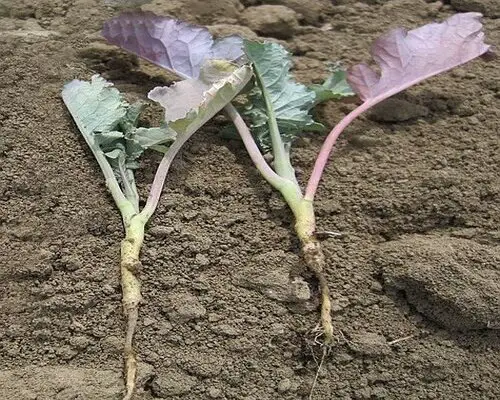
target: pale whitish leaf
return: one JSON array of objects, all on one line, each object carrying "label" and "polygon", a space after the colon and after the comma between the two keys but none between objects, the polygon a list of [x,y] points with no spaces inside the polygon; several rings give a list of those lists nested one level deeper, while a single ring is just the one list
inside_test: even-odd
[{"label": "pale whitish leaf", "polygon": [[119,91],[103,78],[95,74],[89,82],[74,80],[65,85],[62,94],[63,100],[86,139],[93,143],[95,133],[109,132],[113,131],[119,124],[125,116],[129,107],[128,103],[124,101]]},{"label": "pale whitish leaf", "polygon": [[150,99],[159,103],[165,110],[165,120],[166,122],[178,120],[186,117],[189,111],[198,106],[202,101],[204,92],[207,90],[207,85],[199,80],[195,79],[186,79],[188,80],[179,81],[168,87],[157,87],[150,91],[148,95]]},{"label": "pale whitish leaf", "polygon": [[209,80],[189,79],[178,82],[170,87],[161,87],[153,89],[149,94],[149,98],[157,102],[165,108],[166,123],[178,134],[191,135],[216,114],[242,90],[252,77],[252,69],[248,66],[237,67],[227,62],[214,61],[208,61],[206,68],[210,69],[210,74],[202,74],[200,78],[210,76]]}]

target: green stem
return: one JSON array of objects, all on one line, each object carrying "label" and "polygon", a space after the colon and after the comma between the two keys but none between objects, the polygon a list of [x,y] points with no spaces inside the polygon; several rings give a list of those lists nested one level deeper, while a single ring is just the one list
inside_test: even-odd
[{"label": "green stem", "polygon": [[291,164],[280,134],[274,109],[272,103],[266,90],[262,87],[263,96],[265,100],[266,107],[272,147],[274,160],[273,161],[273,165],[277,173],[284,178],[294,181],[296,181],[294,170]]},{"label": "green stem", "polygon": [[233,122],[239,134],[250,157],[257,169],[270,185],[279,190],[290,181],[278,175],[268,164],[262,155],[247,125],[235,107],[230,102],[225,106],[224,110],[229,119]]},{"label": "green stem", "polygon": [[[105,178],[107,188],[108,188],[114,200],[117,205],[126,201],[128,201],[122,191],[112,168],[103,152],[97,144],[93,140],[89,134],[82,134],[88,146],[91,150]],[[68,106],[69,109],[77,126],[81,132],[87,132],[88,130],[82,121],[74,115],[78,115],[72,108]]]},{"label": "green stem", "polygon": [[265,102],[268,120],[267,120],[270,133],[273,155],[273,166],[278,175],[295,183],[298,185],[294,169],[291,164],[289,154],[282,140],[280,133],[274,108],[269,94],[263,82],[259,71],[254,67],[254,71]]},{"label": "green stem", "polygon": [[126,169],[123,163],[119,162],[119,172],[121,176],[122,180],[122,185],[125,196],[130,202],[134,207],[135,213],[139,213],[139,197],[136,186],[135,182],[135,178],[133,170]]},{"label": "green stem", "polygon": [[125,224],[125,229],[126,235],[121,245],[121,262],[120,266],[121,274],[122,296],[123,308],[127,321],[127,327],[124,348],[126,388],[126,393],[124,400],[131,399],[135,390],[137,371],[137,361],[135,352],[133,348],[133,339],[137,324],[139,303],[142,301],[140,282],[138,276],[140,270],[141,264],[139,257],[140,252],[144,238],[144,233],[146,220],[137,215],[130,217],[129,222]]}]

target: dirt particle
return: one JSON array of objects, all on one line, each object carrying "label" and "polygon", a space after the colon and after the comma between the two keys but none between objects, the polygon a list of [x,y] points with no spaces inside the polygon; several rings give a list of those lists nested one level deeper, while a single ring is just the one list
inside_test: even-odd
[{"label": "dirt particle", "polygon": [[75,357],[78,353],[77,351],[73,349],[68,345],[64,345],[57,348],[56,349],[56,355],[62,359],[65,360],[69,360]]},{"label": "dirt particle", "polygon": [[143,362],[139,362],[137,368],[137,387],[139,388],[143,388],[154,378],[155,374],[154,367],[150,364]]},{"label": "dirt particle", "polygon": [[383,399],[387,398],[387,397],[389,393],[388,393],[387,389],[377,386],[371,389],[372,398],[373,397],[376,399]]},{"label": "dirt particle", "polygon": [[218,355],[205,352],[198,352],[189,356],[185,356],[180,360],[179,364],[184,370],[190,374],[203,378],[214,377],[220,374],[225,361]]},{"label": "dirt particle", "polygon": [[77,258],[76,257],[67,255],[69,256],[64,256],[60,259],[59,263],[62,268],[68,271],[72,272],[80,269],[83,267],[83,263]]},{"label": "dirt particle", "polygon": [[236,337],[241,335],[241,331],[237,328],[228,324],[220,324],[212,327],[212,331],[216,332],[218,334],[230,337]]},{"label": "dirt particle", "polygon": [[497,0],[451,0],[450,3],[453,8],[458,11],[467,12],[479,12],[483,14],[488,17],[495,18],[500,17],[500,2]]},{"label": "dirt particle", "polygon": [[148,229],[148,234],[149,234],[157,238],[166,238],[170,236],[174,233],[175,229],[173,227],[167,226],[155,226]]},{"label": "dirt particle", "polygon": [[14,237],[20,240],[25,241],[33,240],[38,236],[34,229],[34,228],[26,226],[17,226],[19,227],[12,228],[10,232]]},{"label": "dirt particle", "polygon": [[115,293],[116,293],[117,290],[111,285],[109,284],[104,284],[102,288],[103,293],[107,295],[111,295]]},{"label": "dirt particle", "polygon": [[158,332],[157,330],[158,335],[165,336],[169,334],[172,330],[173,328],[172,324],[168,321],[162,321],[158,323]]},{"label": "dirt particle", "polygon": [[119,354],[122,352],[123,348],[123,339],[120,337],[112,335],[108,336],[107,336],[100,341],[100,344],[103,351],[115,354]]},{"label": "dirt particle", "polygon": [[246,39],[251,40],[256,40],[259,36],[249,28],[245,26],[236,25],[232,24],[216,24],[207,27],[212,34],[216,37],[223,37],[233,35],[238,35]]},{"label": "dirt particle", "polygon": [[243,7],[238,0],[229,0],[207,1],[194,0],[172,1],[156,0],[142,7],[143,9],[151,11],[161,15],[173,15],[182,20],[187,20],[191,22],[197,22],[201,24],[209,24],[217,22],[226,22],[230,23],[234,21],[238,18],[240,11]]},{"label": "dirt particle", "polygon": [[172,396],[180,396],[189,393],[193,387],[197,384],[197,379],[178,370],[173,369],[169,369],[159,373],[157,377],[153,381],[151,388],[154,395],[160,398],[168,398]]},{"label": "dirt particle", "polygon": [[376,121],[385,122],[402,122],[417,118],[424,117],[429,114],[429,110],[427,107],[409,102],[405,100],[394,98],[390,98],[375,106],[370,114],[370,118]]},{"label": "dirt particle", "polygon": [[251,7],[247,8],[241,15],[241,21],[253,31],[263,36],[274,37],[280,39],[287,39],[293,36],[299,25],[297,13],[288,7],[277,5],[260,5],[262,6]]},{"label": "dirt particle", "polygon": [[222,394],[222,390],[218,388],[212,386],[208,388],[207,392],[209,397],[214,399],[219,398],[220,398]]},{"label": "dirt particle", "polygon": [[155,324],[157,322],[154,318],[146,317],[143,320],[143,326],[148,327]]},{"label": "dirt particle", "polygon": [[287,392],[291,389],[292,385],[292,383],[290,379],[288,378],[284,378],[279,382],[277,386],[277,390],[279,393],[283,393]]},{"label": "dirt particle", "polygon": [[185,322],[196,319],[202,318],[206,313],[206,309],[199,301],[197,297],[187,292],[181,292],[179,293],[171,293],[168,297],[169,305],[167,311],[169,319],[173,322]]},{"label": "dirt particle", "polygon": [[71,337],[70,341],[70,345],[74,347],[75,349],[79,350],[83,350],[88,347],[91,343],[91,341],[88,337],[81,335],[77,336],[75,336]]},{"label": "dirt particle", "polygon": [[206,266],[210,264],[210,260],[209,259],[206,255],[199,253],[195,256],[195,261],[197,265],[202,266]]},{"label": "dirt particle", "polygon": [[365,388],[358,389],[354,391],[354,399],[358,400],[369,399],[371,398],[372,392],[370,387],[363,387]]},{"label": "dirt particle", "polygon": [[391,352],[390,348],[384,336],[376,333],[368,332],[362,333],[356,333],[352,334],[349,342],[348,343],[351,350],[361,355],[366,356],[373,357],[387,355]]},{"label": "dirt particle", "polygon": [[320,1],[309,2],[305,2],[302,0],[271,0],[266,2],[269,4],[281,5],[293,10],[299,14],[299,18],[308,24],[314,25],[318,25],[321,20],[323,10],[328,3]]}]

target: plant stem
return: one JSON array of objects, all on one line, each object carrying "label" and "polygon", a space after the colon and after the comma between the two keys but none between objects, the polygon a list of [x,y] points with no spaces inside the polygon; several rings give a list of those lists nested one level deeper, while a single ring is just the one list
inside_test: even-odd
[{"label": "plant stem", "polygon": [[125,196],[130,202],[134,207],[135,213],[139,213],[139,198],[135,182],[134,172],[125,168],[123,162],[118,162],[119,170],[122,181],[122,184],[124,191]]},{"label": "plant stem", "polygon": [[274,159],[273,164],[278,175],[291,181],[298,184],[296,179],[295,172],[291,164],[289,154],[286,150],[280,134],[273,106],[269,98],[269,95],[266,90],[262,87],[263,97],[264,97],[267,111],[268,123],[272,145]]},{"label": "plant stem", "polygon": [[[304,199],[290,164],[294,179],[290,180],[275,173],[266,162],[256,144],[247,126],[233,105],[228,104],[225,109],[226,113],[236,127],[252,160],[259,171],[268,182],[281,193],[296,219],[295,230],[299,238],[306,266],[315,276],[318,281],[321,293],[321,322],[325,339],[325,344],[330,345],[333,340],[333,329],[331,317],[331,305],[328,284],[323,272],[326,262],[320,244],[315,238],[314,233],[316,228],[314,211],[312,202]],[[288,163],[289,158],[287,154]]]},{"label": "plant stem", "polygon": [[273,165],[275,170],[278,175],[295,183],[298,185],[295,175],[295,172],[291,164],[289,156],[286,150],[280,134],[275,111],[269,94],[265,86],[259,70],[255,65],[253,67],[257,82],[260,88],[265,102],[268,120],[267,121],[270,133],[273,156]]},{"label": "plant stem", "polygon": [[320,242],[315,238],[314,234],[316,227],[314,210],[312,202],[304,199],[293,209],[296,219],[295,230],[300,241],[305,262],[308,269],[313,272],[318,282],[321,295],[321,321],[324,337],[324,345],[330,345],[333,341],[333,327],[331,315],[331,307],[330,294],[327,280],[324,274],[326,263]]},{"label": "plant stem", "polygon": [[[105,178],[106,185],[117,205],[124,202],[128,201],[122,191],[112,168],[103,152],[97,144],[91,139],[89,135],[84,134],[83,136],[88,146],[91,150]],[[70,107],[70,111],[77,126],[80,132],[87,132],[87,128],[79,118],[74,115]]]},{"label": "plant stem", "polygon": [[372,107],[375,103],[380,101],[375,99],[377,101],[370,100],[362,104],[344,117],[333,129],[328,135],[319,152],[305,192],[304,199],[312,202],[313,201],[322,175],[330,154],[339,136],[350,123],[362,113]]},{"label": "plant stem", "polygon": [[282,187],[287,184],[288,181],[277,174],[268,164],[262,155],[252,136],[251,132],[241,116],[234,106],[229,102],[224,109],[226,114],[235,126],[241,138],[250,157],[258,170],[265,179],[269,183],[278,190]]},{"label": "plant stem", "polygon": [[126,394],[123,400],[130,400],[135,390],[137,370],[137,361],[135,352],[133,348],[133,338],[137,324],[139,304],[141,300],[140,282],[138,278],[138,274],[141,266],[139,255],[144,238],[145,220],[138,215],[134,215],[125,226],[126,235],[121,245],[121,262],[120,266],[121,274],[122,298],[124,314],[127,320],[127,326],[124,349],[125,376],[126,382]]},{"label": "plant stem", "polygon": [[159,165],[153,181],[147,201],[139,215],[147,221],[155,211],[158,204],[169,169],[176,155],[189,138],[192,135],[184,134],[186,135],[179,136],[172,144],[164,155]]}]

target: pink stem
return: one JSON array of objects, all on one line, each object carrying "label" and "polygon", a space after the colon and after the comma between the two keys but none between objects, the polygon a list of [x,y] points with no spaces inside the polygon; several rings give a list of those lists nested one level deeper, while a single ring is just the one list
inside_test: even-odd
[{"label": "pink stem", "polygon": [[279,190],[283,185],[287,183],[287,180],[278,175],[268,164],[265,160],[256,144],[250,131],[244,120],[233,105],[230,103],[225,106],[224,110],[229,118],[235,126],[245,146],[250,157],[258,170],[266,180],[269,183],[274,187]]},{"label": "pink stem", "polygon": [[344,117],[333,129],[328,135],[319,152],[305,192],[304,199],[312,202],[313,201],[322,175],[330,154],[339,136],[350,123],[362,113],[372,107],[378,101],[368,100],[355,109]]},{"label": "pink stem", "polygon": [[153,181],[147,201],[143,209],[140,214],[147,222],[154,212],[158,204],[169,169],[173,160],[179,151],[189,138],[192,135],[184,134],[175,140],[164,155],[159,165]]}]

